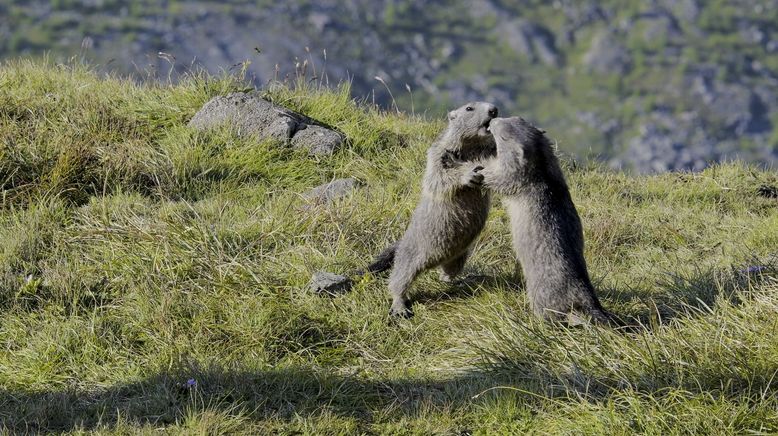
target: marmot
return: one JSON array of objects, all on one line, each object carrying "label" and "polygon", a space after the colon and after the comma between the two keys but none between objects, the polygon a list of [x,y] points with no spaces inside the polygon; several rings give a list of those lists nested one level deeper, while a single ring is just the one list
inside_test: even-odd
[{"label": "marmot", "polygon": [[[604,310],[596,295],[588,274],[584,254],[584,241],[581,221],[572,200],[559,163],[550,142],[543,132],[520,117],[494,119],[490,124],[490,130],[496,142],[497,156],[485,163],[482,171],[484,186],[502,195],[510,220],[514,249],[522,268],[531,305],[535,314],[547,319],[566,320],[572,324],[580,323],[579,315],[590,316],[596,323],[615,323],[613,316]],[[462,168],[471,167],[463,163]]]},{"label": "marmot", "polygon": [[[494,156],[496,143],[488,130],[491,120],[497,116],[498,110],[494,105],[482,102],[472,102],[448,113],[448,126],[428,150],[426,170],[423,178],[421,198],[413,213],[408,227],[402,238],[384,250],[365,271],[374,273],[383,271],[393,266],[388,286],[393,299],[390,314],[408,317],[412,315],[406,295],[409,287],[418,274],[427,269],[439,266],[441,280],[449,281],[462,271],[471,245],[484,227],[490,207],[490,194],[479,186],[483,178],[478,172],[481,168],[472,163]],[[454,165],[446,158],[453,154],[459,161],[471,163],[467,165]]]}]

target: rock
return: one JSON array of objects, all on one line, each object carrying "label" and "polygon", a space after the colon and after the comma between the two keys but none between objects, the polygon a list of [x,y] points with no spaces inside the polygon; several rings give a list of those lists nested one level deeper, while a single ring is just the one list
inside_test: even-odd
[{"label": "rock", "polygon": [[273,139],[287,145],[308,149],[311,155],[330,155],[343,144],[344,138],[342,134],[326,127],[310,118],[265,100],[256,93],[234,93],[228,95],[215,97],[204,105],[189,122],[189,126],[201,130],[209,129],[228,124],[234,127],[239,136],[255,136],[260,139]]},{"label": "rock", "polygon": [[778,39],[773,39],[768,42],[765,47],[768,53],[774,53],[778,52]]},{"label": "rock", "polygon": [[756,92],[748,87],[739,83],[726,83],[717,79],[718,71],[717,67],[699,67],[697,71],[689,74],[685,79],[694,96],[699,99],[700,110],[712,123],[717,124],[739,136],[763,134],[772,130],[772,125],[768,117],[770,109],[764,102],[761,95],[771,99],[770,93]]},{"label": "rock", "polygon": [[681,21],[687,24],[696,22],[700,14],[700,6],[698,0],[665,0],[664,2],[666,7],[673,11],[675,16],[680,18]]},{"label": "rock", "polygon": [[[767,135],[772,127],[756,93],[740,85],[720,83],[709,89],[699,83],[695,86],[690,86],[688,92],[695,105],[693,110],[677,113],[673,107],[656,108],[642,116],[638,135],[624,140],[627,146],[623,154],[612,159],[610,164],[617,168],[630,167],[641,173],[655,173],[667,171],[700,171],[711,163],[737,159],[759,163],[768,168],[778,162],[778,152]],[[748,140],[752,145],[746,149],[742,146],[742,140]]]},{"label": "rock", "polygon": [[189,126],[202,130],[217,127],[229,123],[233,125],[240,135],[257,135],[286,141],[290,139],[297,128],[296,124],[299,117],[284,108],[275,105],[258,96],[244,93],[235,93],[225,96],[218,96],[212,99],[201,108],[189,122]]},{"label": "rock", "polygon": [[575,44],[577,40],[577,33],[583,29],[595,25],[598,21],[609,22],[611,19],[611,14],[599,5],[588,2],[570,2],[562,5],[562,10],[565,17],[565,23],[562,27],[560,41],[569,46]]},{"label": "rock", "polygon": [[640,126],[639,135],[627,140],[627,148],[622,156],[613,160],[612,163],[619,161],[615,166],[628,166],[640,173],[656,173],[668,171],[699,171],[707,167],[712,162],[718,162],[728,153],[732,152],[732,144],[710,135],[703,126],[702,120],[696,112],[690,112],[675,114],[668,110],[656,110],[645,117],[646,121]]},{"label": "rock", "polygon": [[308,201],[321,204],[328,204],[337,199],[341,198],[350,194],[358,187],[359,183],[355,178],[344,178],[342,179],[337,179],[327,183],[318,186],[303,194],[303,197]]},{"label": "rock", "polygon": [[656,173],[683,170],[699,171],[708,166],[708,162],[719,160],[720,156],[710,148],[693,146],[682,136],[661,128],[653,124],[642,126],[640,135],[631,139],[628,143],[628,148],[624,157],[638,173]]},{"label": "rock", "polygon": [[311,279],[310,286],[311,291],[318,294],[325,294],[334,295],[346,292],[350,290],[353,284],[352,280],[350,278],[336,274],[322,271],[319,271],[314,273]]},{"label": "rock", "polygon": [[332,130],[320,126],[312,125],[304,125],[298,129],[292,137],[291,143],[293,147],[308,149],[311,154],[318,155],[331,155],[343,142],[343,137],[338,133]]},{"label": "rock", "polygon": [[741,24],[739,31],[742,39],[748,44],[757,44],[761,45],[767,43],[768,39],[767,32],[759,26],[755,24],[746,22]]},{"label": "rock", "polygon": [[756,86],[753,90],[757,96],[767,107],[768,112],[766,115],[775,110],[778,110],[778,91],[775,87],[769,86]]},{"label": "rock", "polygon": [[550,66],[560,66],[560,57],[555,42],[554,34],[547,28],[536,23],[526,23],[521,29],[530,41],[531,40],[535,55],[541,60],[543,64]]},{"label": "rock", "polygon": [[749,135],[769,132],[772,128],[771,122],[767,117],[767,111],[766,107],[757,94],[741,84],[719,85],[714,97],[707,108],[713,114],[715,120],[720,122],[725,129],[730,129],[738,135]]},{"label": "rock", "polygon": [[515,51],[529,58],[534,62],[541,61],[544,65],[557,66],[561,63],[559,53],[556,47],[554,34],[547,28],[539,24],[530,22],[523,20],[515,20],[503,23],[500,27],[500,33],[511,48]]},{"label": "rock", "polygon": [[626,48],[620,44],[612,31],[604,31],[596,35],[593,39],[591,47],[583,57],[583,63],[592,70],[600,73],[617,74],[623,74],[629,71],[632,66],[632,60]]},{"label": "rock", "polygon": [[631,33],[638,29],[642,29],[643,38],[645,42],[650,42],[660,38],[676,38],[682,35],[680,24],[674,15],[667,9],[660,7],[656,7],[637,14],[629,18],[623,29],[624,30]]}]

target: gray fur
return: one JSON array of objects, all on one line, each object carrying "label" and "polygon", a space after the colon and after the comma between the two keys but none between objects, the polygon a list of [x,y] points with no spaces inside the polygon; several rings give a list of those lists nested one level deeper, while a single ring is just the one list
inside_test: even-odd
[{"label": "gray fur", "polygon": [[361,277],[367,273],[376,274],[384,272],[392,268],[394,262],[394,258],[399,241],[395,241],[375,257],[370,265],[369,265],[364,269],[357,269],[352,275],[357,277]]},{"label": "gray fur", "polygon": [[488,103],[473,102],[450,112],[448,127],[427,151],[427,165],[422,184],[421,198],[413,213],[408,227],[402,238],[384,251],[368,269],[378,270],[394,262],[388,286],[393,299],[390,314],[408,317],[412,314],[408,305],[407,292],[411,284],[418,274],[430,268],[439,266],[441,279],[449,281],[462,271],[472,243],[484,227],[490,206],[490,194],[480,187],[482,177],[473,165],[450,165],[446,158],[452,153],[461,159],[470,162],[494,156],[496,143],[487,128],[491,120],[498,115],[496,107]]},{"label": "gray fur", "polygon": [[589,277],[584,256],[584,243],[582,225],[572,200],[557,158],[549,141],[542,131],[520,118],[496,118],[491,122],[490,129],[496,141],[497,157],[489,160],[482,171],[485,186],[497,193],[501,194],[510,218],[514,249],[522,267],[531,304],[535,314],[544,318],[580,322],[579,314],[590,317],[596,322],[610,323],[612,319],[599,302]]}]

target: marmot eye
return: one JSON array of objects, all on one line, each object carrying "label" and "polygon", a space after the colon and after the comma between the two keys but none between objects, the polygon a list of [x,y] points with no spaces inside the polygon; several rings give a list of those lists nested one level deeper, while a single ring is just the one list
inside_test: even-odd
[{"label": "marmot eye", "polygon": [[467,111],[472,111],[475,109],[471,106],[468,106],[464,109]]}]

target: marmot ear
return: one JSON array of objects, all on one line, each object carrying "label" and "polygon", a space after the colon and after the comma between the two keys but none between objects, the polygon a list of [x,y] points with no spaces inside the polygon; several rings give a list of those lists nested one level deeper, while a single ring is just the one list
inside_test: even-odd
[{"label": "marmot ear", "polygon": [[448,119],[450,120],[454,120],[456,118],[457,114],[455,111],[450,111],[448,114]]}]

